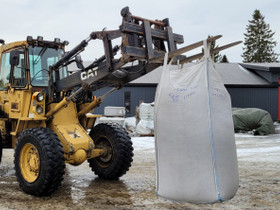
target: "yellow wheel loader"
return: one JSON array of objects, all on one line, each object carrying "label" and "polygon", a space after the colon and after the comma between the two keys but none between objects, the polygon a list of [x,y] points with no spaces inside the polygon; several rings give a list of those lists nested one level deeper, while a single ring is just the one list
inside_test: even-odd
[{"label": "yellow wheel loader", "polygon": [[[22,190],[29,194],[37,196],[51,195],[62,183],[66,163],[73,165],[81,165],[86,159],[95,174],[104,179],[117,179],[128,171],[133,159],[133,151],[132,142],[128,134],[121,126],[111,123],[94,125],[97,115],[92,114],[94,109],[101,104],[106,97],[129,82],[153,70],[162,64],[165,52],[169,52],[169,58],[176,56],[177,61],[183,63],[189,58],[180,55],[182,53],[202,45],[202,41],[177,50],[177,44],[183,43],[183,36],[172,32],[168,19],[157,21],[145,19],[131,14],[128,7],[121,10],[123,20],[118,30],[105,30],[92,32],[89,37],[68,52],[65,52],[65,46],[69,43],[56,38],[52,41],[48,41],[39,36],[35,39],[29,35],[26,40],[5,44],[5,40],[0,40],[0,162],[2,154],[2,148],[15,148],[14,161],[16,176]],[[90,41],[100,39],[104,46],[104,55],[88,66],[84,66],[80,54],[87,46]],[[93,92],[109,85],[113,89],[102,96],[96,97]],[[67,66],[75,61],[78,71],[69,72]],[[121,38],[121,45],[112,46],[112,40]],[[208,38],[208,42],[218,39],[220,36]],[[120,52],[120,57],[115,59],[117,52]],[[195,58],[202,57],[198,54]]]}]

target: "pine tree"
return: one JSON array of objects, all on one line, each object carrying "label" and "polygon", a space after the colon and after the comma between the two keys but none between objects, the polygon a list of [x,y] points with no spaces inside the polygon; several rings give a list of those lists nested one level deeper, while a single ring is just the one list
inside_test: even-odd
[{"label": "pine tree", "polygon": [[220,61],[220,63],[229,63],[229,62],[226,55],[223,55]]},{"label": "pine tree", "polygon": [[244,33],[245,38],[243,51],[244,51],[242,55],[241,55],[243,58],[243,62],[248,62],[246,63],[255,62],[259,63],[270,62],[277,62],[277,57],[279,56],[275,53],[273,48],[276,46],[276,41],[274,41],[273,37],[275,33],[270,30],[270,28],[269,24],[266,24],[262,15],[259,10],[255,10],[253,16],[253,20],[249,20],[249,23],[246,27],[247,33]]}]

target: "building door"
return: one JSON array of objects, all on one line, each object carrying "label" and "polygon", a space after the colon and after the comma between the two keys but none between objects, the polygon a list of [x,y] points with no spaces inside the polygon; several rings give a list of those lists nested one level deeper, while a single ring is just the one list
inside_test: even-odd
[{"label": "building door", "polygon": [[124,94],[124,105],[126,113],[126,114],[130,114],[131,112],[131,96],[130,91],[125,91]]}]

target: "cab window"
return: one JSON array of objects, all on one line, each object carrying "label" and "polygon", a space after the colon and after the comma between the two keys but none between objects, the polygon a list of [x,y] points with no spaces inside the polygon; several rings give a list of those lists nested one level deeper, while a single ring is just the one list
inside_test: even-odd
[{"label": "cab window", "polygon": [[3,53],[1,57],[1,61],[0,78],[0,90],[2,90],[6,89],[9,82],[10,76],[11,66],[9,61],[10,59],[10,53]]},{"label": "cab window", "polygon": [[16,66],[12,66],[12,71],[13,73],[10,82],[12,87],[25,87],[26,85],[26,71],[25,67],[24,50],[22,49],[18,49],[19,53],[19,64]]},{"label": "cab window", "polygon": [[9,52],[3,53],[1,57],[1,61],[0,78],[0,90],[4,90],[7,89],[8,83],[10,83],[12,87],[25,87],[26,85],[26,74],[25,67],[24,50],[22,49],[17,49],[18,52],[19,50],[19,64],[16,66],[12,66],[10,63],[10,59],[11,53]]},{"label": "cab window", "polygon": [[[64,51],[61,49],[48,48],[47,46],[42,47],[38,46],[29,46],[28,50],[29,50],[30,71],[31,85],[34,86],[45,86],[45,87],[49,85],[49,66],[53,65],[54,64],[64,55]],[[67,76],[67,67],[63,67],[59,69],[59,78],[56,79],[61,79]],[[53,77],[54,75],[55,77],[55,71],[54,73]]]}]

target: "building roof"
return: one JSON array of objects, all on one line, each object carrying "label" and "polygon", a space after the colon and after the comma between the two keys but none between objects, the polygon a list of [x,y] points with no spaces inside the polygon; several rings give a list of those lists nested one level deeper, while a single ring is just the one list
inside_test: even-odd
[{"label": "building roof", "polygon": [[266,80],[270,83],[279,83],[280,73],[280,63],[243,63],[239,65],[241,65],[245,68],[249,70],[253,71],[260,76]]},{"label": "building roof", "polygon": [[[270,85],[277,82],[278,84],[278,78],[280,78],[280,63],[265,63],[267,64],[255,63],[250,64],[244,63],[239,64],[237,63],[215,63],[215,68],[222,80],[225,85],[236,85],[261,86],[265,86]],[[160,79],[163,67],[162,66],[149,73],[129,83],[131,85],[154,85],[158,84]],[[72,63],[69,67],[69,71],[78,70],[75,63]],[[85,61],[83,66],[88,66],[92,62]],[[184,65],[195,65],[195,63],[188,63]],[[172,66],[172,68],[176,68],[176,66]]]},{"label": "building roof", "polygon": [[[215,63],[215,68],[222,80],[225,85],[269,85],[270,83],[260,76],[248,70],[240,65],[236,63]],[[161,76],[162,68],[161,66],[153,71],[129,83],[132,84],[157,84],[159,81]],[[195,65],[191,63],[187,65]]]},{"label": "building roof", "polygon": [[243,63],[239,64],[241,65],[245,68],[258,70],[265,71],[279,71],[280,73],[280,63]]}]

